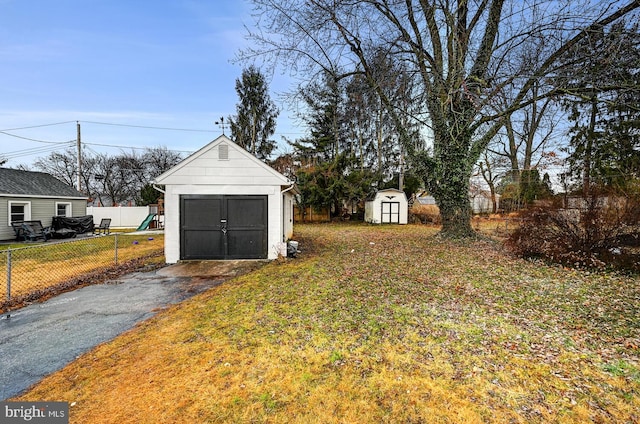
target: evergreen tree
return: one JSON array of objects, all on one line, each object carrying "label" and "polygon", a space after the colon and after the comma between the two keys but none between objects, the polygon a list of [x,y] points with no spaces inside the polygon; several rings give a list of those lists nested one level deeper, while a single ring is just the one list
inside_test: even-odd
[{"label": "evergreen tree", "polygon": [[570,112],[569,118],[574,124],[570,131],[571,138],[568,148],[571,175],[576,179],[580,179],[585,195],[593,184],[613,189],[623,189],[631,181],[640,177],[640,98],[640,35],[638,23],[629,26],[621,22],[607,31],[600,29],[589,34],[566,58],[568,65],[564,68],[559,80],[567,95],[565,106]]},{"label": "evergreen tree", "polygon": [[314,81],[298,92],[304,104],[304,114],[300,117],[310,130],[310,136],[289,143],[294,149],[299,159],[308,164],[316,164],[334,161],[344,146],[346,138],[346,124],[344,116],[343,91],[340,83],[333,78],[326,72],[320,81]]},{"label": "evergreen tree", "polygon": [[[311,207],[317,210],[328,208],[333,216],[340,216],[346,206],[356,204],[363,208],[364,200],[369,193],[372,183],[380,179],[379,175],[375,173],[361,160],[364,150],[369,148],[364,141],[367,130],[366,102],[353,96],[347,95],[347,88],[352,81],[337,81],[327,73],[323,79],[314,82],[298,92],[304,103],[304,114],[302,118],[309,128],[310,136],[289,143],[294,149],[294,155],[299,165],[296,171],[297,182],[301,193],[299,204],[302,208]],[[358,94],[366,95],[359,90]],[[363,144],[359,144],[359,137]]]},{"label": "evergreen tree", "polygon": [[360,209],[364,210],[364,201],[371,189],[371,185],[379,178],[370,171],[354,169],[358,165],[344,153],[338,155],[334,160],[316,165],[312,165],[299,169],[296,175],[298,186],[300,191],[299,204],[302,208],[311,207],[317,210],[328,209],[332,216],[341,216],[346,205],[357,203]]},{"label": "evergreen tree", "polygon": [[233,140],[261,160],[267,160],[276,146],[276,142],[269,138],[275,133],[276,121],[279,111],[268,94],[268,85],[265,78],[257,68],[251,66],[243,71],[241,78],[236,80],[236,91],[241,101],[236,105],[236,115],[229,118]]}]

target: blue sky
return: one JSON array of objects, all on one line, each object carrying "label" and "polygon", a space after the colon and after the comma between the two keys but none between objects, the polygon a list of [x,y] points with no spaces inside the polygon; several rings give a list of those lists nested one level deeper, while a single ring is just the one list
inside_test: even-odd
[{"label": "blue sky", "polygon": [[[47,156],[53,150],[63,151],[76,136],[76,121],[80,121],[82,141],[91,152],[117,153],[137,148],[165,146],[170,149],[185,152],[195,151],[221,134],[222,130],[214,122],[235,112],[236,103],[235,80],[240,77],[244,65],[230,62],[245,43],[243,25],[252,26],[251,5],[245,1],[170,0],[0,0],[0,140],[0,155],[10,159],[6,166],[31,165],[35,158]],[[281,110],[274,139],[282,145],[280,152],[288,150],[281,137],[293,139],[303,135],[290,118],[285,105],[280,103],[278,94],[291,88],[289,79],[276,73],[269,81],[270,94]],[[176,128],[181,130],[166,130],[139,127]]]}]

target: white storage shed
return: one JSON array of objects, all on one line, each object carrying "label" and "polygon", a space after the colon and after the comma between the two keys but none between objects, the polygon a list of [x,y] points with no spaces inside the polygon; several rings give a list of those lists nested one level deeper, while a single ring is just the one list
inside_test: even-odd
[{"label": "white storage shed", "polygon": [[407,224],[408,220],[408,203],[406,195],[403,190],[393,189],[384,189],[377,192],[373,197],[365,202],[365,221],[371,223],[384,224],[388,223],[403,224]]}]

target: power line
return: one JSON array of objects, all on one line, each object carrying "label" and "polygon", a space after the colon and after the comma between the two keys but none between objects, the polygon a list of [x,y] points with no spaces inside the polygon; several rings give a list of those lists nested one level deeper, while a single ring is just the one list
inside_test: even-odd
[{"label": "power line", "polygon": [[[38,142],[49,142],[40,140],[23,137],[12,134],[6,133],[6,131],[12,131],[37,128],[60,125],[79,122],[82,123],[98,125],[113,126],[135,128],[159,130],[172,131],[198,132],[207,133],[214,133],[218,132],[214,130],[187,128],[164,127],[115,123],[111,122],[89,121],[64,121],[60,122],[34,125],[29,126],[5,129],[0,130],[0,133],[10,136]],[[290,135],[301,135],[306,134],[303,132],[278,132],[277,134],[281,136]]]},{"label": "power line", "polygon": [[112,123],[108,122],[88,121],[64,121],[62,122],[43,124],[21,127],[5,129],[0,130],[0,132],[20,130],[37,128],[51,126],[73,123],[79,122],[83,123],[100,125],[115,126],[138,128],[148,129],[165,130],[177,131],[198,132],[217,132],[212,130],[181,128],[164,127],[148,126],[129,124]]},{"label": "power line", "polygon": [[[116,145],[97,143],[87,142],[83,142],[82,145],[85,146],[95,146],[115,148],[126,149],[141,150],[145,150],[150,148],[148,147],[142,147],[126,146]],[[184,150],[166,149],[173,152],[186,153],[192,153],[195,151],[191,150]]]},{"label": "power line", "polygon": [[42,124],[24,127],[6,129],[0,130],[0,132],[9,131],[19,130],[37,128],[49,126],[52,126],[66,124],[76,122],[74,121],[66,121],[62,122],[52,123],[46,124]]},{"label": "power line", "polygon": [[[5,132],[5,130],[0,130],[0,133],[8,136],[35,142],[51,144],[57,144],[66,143],[69,141],[65,142],[49,141],[35,139],[27,137],[17,135],[8,133],[9,132]],[[74,141],[76,140],[71,140]]]},{"label": "power line", "polygon": [[63,148],[70,148],[76,140],[72,140],[72,141],[60,144],[56,146],[43,146],[35,148],[20,150],[1,154],[2,157],[8,159],[13,159],[25,156],[29,156],[40,153],[44,153],[57,150]]},{"label": "power line", "polygon": [[[196,129],[184,128],[164,127],[148,126],[129,124],[123,124],[106,122],[90,121],[78,121],[82,123],[101,125],[126,127],[148,129],[160,130],[177,131],[196,132],[213,133],[218,133],[214,130]],[[285,135],[301,135],[305,132],[279,132],[276,134]]]},{"label": "power line", "polygon": [[177,131],[198,132],[208,132],[206,133],[218,132],[213,130],[193,129],[162,127],[148,126],[128,124],[123,124],[103,122],[91,121],[79,121],[82,123],[101,125],[114,126],[127,127],[148,129],[163,130]]}]

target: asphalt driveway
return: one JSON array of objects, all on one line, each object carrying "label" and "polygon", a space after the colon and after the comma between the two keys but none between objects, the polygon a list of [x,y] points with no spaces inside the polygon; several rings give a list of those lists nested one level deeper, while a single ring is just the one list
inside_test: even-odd
[{"label": "asphalt driveway", "polygon": [[126,275],[104,284],[89,286],[54,297],[45,302],[34,304],[0,316],[0,401],[20,394],[45,376],[60,369],[97,345],[110,340],[144,320],[149,318],[164,307],[177,303],[217,285],[232,277],[255,270],[265,263],[257,261],[210,261],[206,262],[190,262],[173,265],[150,272],[138,272]]}]

